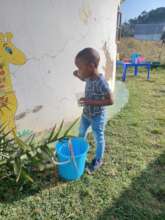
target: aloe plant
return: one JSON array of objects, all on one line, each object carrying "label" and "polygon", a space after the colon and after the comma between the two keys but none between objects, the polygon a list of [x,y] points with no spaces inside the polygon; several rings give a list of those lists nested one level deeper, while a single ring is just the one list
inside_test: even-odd
[{"label": "aloe plant", "polygon": [[17,182],[23,179],[32,182],[34,181],[31,175],[32,170],[37,170],[41,171],[50,167],[54,166],[54,154],[53,150],[49,146],[50,144],[55,142],[65,137],[70,137],[69,133],[74,126],[78,121],[80,119],[76,119],[64,132],[62,132],[64,125],[64,121],[62,121],[59,127],[55,126],[51,131],[48,137],[42,140],[37,143],[35,135],[33,135],[25,141],[16,136],[13,138],[11,138],[11,132],[4,134],[4,127],[0,126],[0,180],[11,177],[11,176],[15,178]]}]

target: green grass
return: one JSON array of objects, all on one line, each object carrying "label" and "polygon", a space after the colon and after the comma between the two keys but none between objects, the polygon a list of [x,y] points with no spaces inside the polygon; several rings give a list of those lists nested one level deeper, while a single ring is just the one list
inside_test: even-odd
[{"label": "green grass", "polygon": [[[65,182],[59,181],[55,172],[51,170],[44,173],[39,173],[35,175],[36,183],[31,186],[26,184],[23,187],[15,184],[12,180],[5,182],[1,180],[0,187],[0,219],[8,220],[17,219],[36,219],[40,220],[45,219],[61,220],[70,219],[86,220],[90,219],[103,220],[124,220],[128,219],[133,220],[161,220],[165,219],[165,151],[164,153],[165,140],[164,136],[165,132],[165,69],[159,69],[152,72],[150,81],[146,81],[146,74],[141,74],[137,77],[128,76],[126,83],[128,87],[130,95],[128,104],[115,118],[108,122],[106,130],[106,144],[105,163],[103,167],[92,176],[84,175],[80,181],[72,182]],[[88,158],[92,157],[94,150],[92,137],[89,135],[90,142],[92,146]]]}]

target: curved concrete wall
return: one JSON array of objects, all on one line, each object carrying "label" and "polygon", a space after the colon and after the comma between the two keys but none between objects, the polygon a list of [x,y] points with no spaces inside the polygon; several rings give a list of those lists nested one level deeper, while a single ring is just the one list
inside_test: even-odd
[{"label": "curved concrete wall", "polygon": [[[49,128],[63,119],[67,122],[71,121],[75,118],[80,115],[82,109],[77,106],[76,95],[83,91],[84,84],[73,77],[72,73],[75,68],[74,63],[74,57],[77,52],[85,47],[95,47],[100,53],[101,57],[100,72],[104,72],[114,90],[115,74],[116,46],[115,40],[116,32],[117,8],[120,1],[114,0],[57,0],[13,0],[1,0],[0,15],[0,32],[4,33],[11,32],[14,36],[9,38],[5,35],[1,34],[0,61],[3,60],[4,53],[10,53],[9,49],[4,47],[4,41],[11,41],[7,43],[12,45],[12,50],[20,49],[20,53],[24,54],[27,59],[21,62],[9,61],[6,56],[4,62],[11,78],[12,86],[11,90],[15,93],[17,101],[17,110],[15,113],[15,119],[17,130],[28,129],[35,131],[41,131]],[[15,59],[13,52],[12,56]]]}]

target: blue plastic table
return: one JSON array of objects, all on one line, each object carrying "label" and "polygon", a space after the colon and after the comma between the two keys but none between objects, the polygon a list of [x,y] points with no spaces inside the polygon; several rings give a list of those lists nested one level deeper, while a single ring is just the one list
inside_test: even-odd
[{"label": "blue plastic table", "polygon": [[137,76],[138,74],[138,67],[146,67],[147,71],[147,80],[151,79],[150,78],[151,63],[148,62],[144,63],[138,63],[140,64],[133,63],[117,62],[117,66],[122,65],[123,69],[122,76],[122,80],[125,81],[126,79],[127,71],[128,67],[134,67],[134,75]]}]

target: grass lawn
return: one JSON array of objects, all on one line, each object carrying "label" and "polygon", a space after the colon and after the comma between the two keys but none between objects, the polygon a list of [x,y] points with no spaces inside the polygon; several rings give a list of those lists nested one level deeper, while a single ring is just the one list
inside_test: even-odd
[{"label": "grass lawn", "polygon": [[[134,220],[164,220],[165,218],[165,126],[165,69],[160,69],[157,71],[153,69],[150,81],[146,81],[146,74],[141,74],[137,77],[128,76],[126,83],[129,90],[130,95],[128,104],[124,108],[115,118],[108,122],[106,130],[106,144],[105,163],[103,167],[92,176],[85,174],[80,181],[72,182],[62,182],[58,180],[54,171],[38,174],[35,184],[31,186],[26,184],[22,187],[18,186],[12,181],[8,182],[1,181],[0,186],[0,219],[9,220],[16,219],[20,220],[25,219],[36,219],[40,220],[44,219],[62,220],[71,219],[86,220],[90,219],[103,220],[123,220],[127,219]],[[91,146],[89,157],[91,157],[94,150],[92,137],[89,135]]]}]

